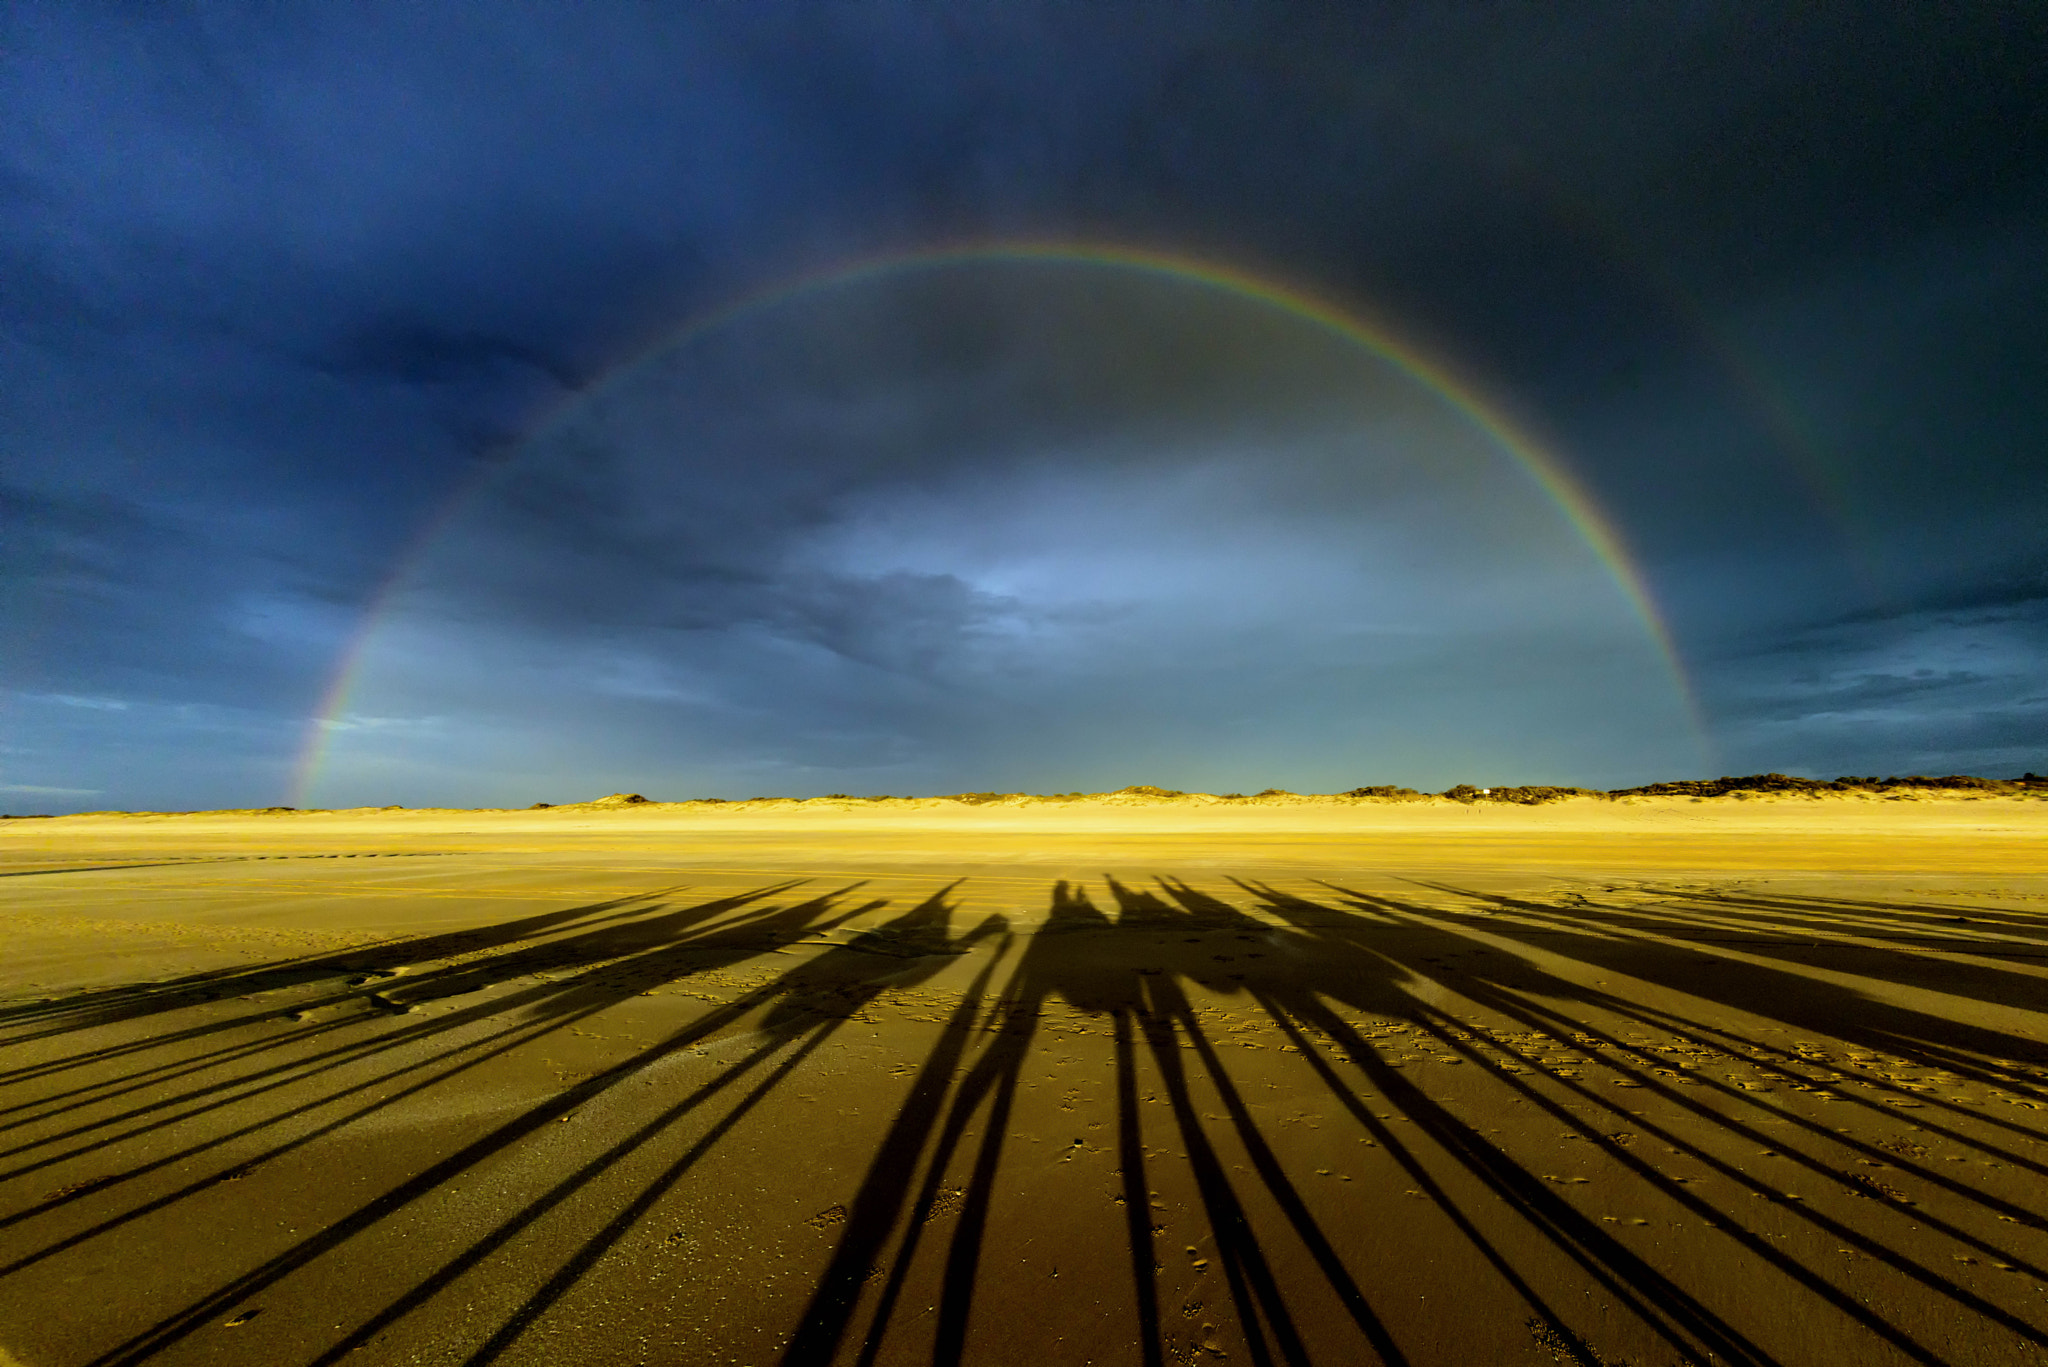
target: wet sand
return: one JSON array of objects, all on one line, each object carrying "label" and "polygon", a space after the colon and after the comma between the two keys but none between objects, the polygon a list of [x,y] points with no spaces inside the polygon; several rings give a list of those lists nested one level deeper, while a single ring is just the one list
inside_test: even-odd
[{"label": "wet sand", "polygon": [[1444,1364],[2035,1364],[2048,1349],[2048,801],[1582,800],[1532,808],[1412,804],[737,807],[79,818],[0,822],[0,1364],[248,1363]]}]

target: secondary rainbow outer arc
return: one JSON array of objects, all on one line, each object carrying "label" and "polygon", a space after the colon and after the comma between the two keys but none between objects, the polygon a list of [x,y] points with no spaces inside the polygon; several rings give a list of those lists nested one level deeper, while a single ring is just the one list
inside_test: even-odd
[{"label": "secondary rainbow outer arc", "polygon": [[[695,317],[573,395],[539,421],[520,445],[529,444],[590,396],[632,374],[641,362],[687,343],[749,313],[791,301],[803,295],[906,271],[980,262],[1038,262],[1134,270],[1196,284],[1272,306],[1338,336],[1389,363],[1436,394],[1514,460],[1563,513],[1626,598],[1670,675],[1697,745],[1708,748],[1699,705],[1663,617],[1611,524],[1576,478],[1469,380],[1417,347],[1332,304],[1282,284],[1216,262],[1158,252],[1096,244],[1011,242],[963,245],[888,255],[841,265],[780,282]],[[486,470],[466,481],[412,540],[370,602],[318,707],[293,778],[293,804],[302,806],[327,755],[329,738],[339,728],[370,642],[391,598],[437,537],[493,472]]]}]

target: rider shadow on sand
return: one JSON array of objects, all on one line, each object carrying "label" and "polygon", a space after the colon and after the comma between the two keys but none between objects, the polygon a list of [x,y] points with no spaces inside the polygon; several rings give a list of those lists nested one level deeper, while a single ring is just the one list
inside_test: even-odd
[{"label": "rider shadow on sand", "polygon": [[[1411,909],[1394,902],[1317,903],[1245,882],[1282,929],[1176,880],[1160,879],[1161,896],[1109,880],[1114,918],[1065,882],[995,1000],[982,1002],[994,965],[985,968],[879,1145],[827,1267],[783,1356],[784,1367],[876,1363],[894,1333],[932,1335],[919,1360],[950,1367],[967,1361],[974,1300],[988,1289],[984,1267],[1004,1150],[1047,1006],[1057,1000],[1108,1019],[1113,1045],[1119,1183],[1139,1360],[1151,1367],[1181,1356],[1161,1317],[1159,1241],[1147,1168],[1158,1156],[1140,1124],[1141,1077],[1156,1079],[1211,1233],[1245,1355],[1253,1363],[1309,1363],[1297,1263],[1280,1262],[1269,1240],[1284,1227],[1365,1342],[1356,1357],[1394,1364],[1408,1360],[1310,1201],[1292,1179],[1189,994],[1191,983],[1258,1005],[1341,1112],[1386,1153],[1519,1298],[1539,1341],[1583,1364],[1603,1360],[1538,1288],[1526,1237],[1490,1239],[1480,1226],[1500,1218],[1460,1203],[1432,1173],[1447,1158],[1576,1274],[1685,1361],[1776,1367],[1770,1351],[1523,1166],[1481,1127],[1425,1088],[1346,1017],[1362,1014],[1406,1021],[1470,1063],[1486,1063],[1463,1022],[1437,1006],[1441,972],[1429,959],[1456,946],[1456,935],[1422,927],[1429,953],[1417,954]],[[1765,1239],[1733,1226],[1722,1233],[1910,1360],[1937,1364],[1935,1352]],[[1531,1000],[1576,999],[1586,1009],[1627,1006],[1522,963],[1514,987],[1457,980],[1457,992],[1541,1031],[1566,1028],[1565,1018],[1532,1013]],[[1964,1310],[2033,1332],[1969,1291],[1862,1238],[1860,1243]],[[1631,1174],[1712,1222],[1722,1212],[1604,1137],[1593,1141]],[[904,1311],[920,1246],[941,1237],[939,1288],[930,1323]],[[1576,1131],[1585,1119],[1510,1072],[1488,1078]],[[1247,1214],[1253,1198],[1282,1214],[1263,1244]],[[1208,954],[1216,938],[1260,941],[1259,953]],[[931,1222],[945,1201],[959,1206],[949,1234]],[[970,1025],[991,1038],[977,1055],[965,1047]],[[1410,1207],[1385,1208],[1386,1228],[1402,1228]],[[1396,1129],[1371,1106],[1396,1107],[1407,1126]],[[1223,1115],[1205,1117],[1199,1097],[1221,1098]],[[1613,1108],[1585,1089],[1577,1101]],[[947,1189],[953,1173],[965,1173],[964,1190]]]},{"label": "rider shadow on sand", "polygon": [[[1773,1357],[1518,1163],[1488,1132],[1420,1085],[1349,1018],[1359,1014],[1405,1021],[1469,1063],[1487,1065],[1465,1020],[1434,1004],[1447,986],[1479,1008],[1549,1034],[1588,1030],[1596,1014],[1651,1021],[1645,1009],[1517,958],[1512,974],[1468,970],[1452,979],[1436,961],[1474,928],[1514,936],[1501,919],[1346,891],[1317,902],[1244,881],[1260,917],[1171,878],[1150,892],[1108,880],[1113,916],[1075,885],[1057,884],[1044,925],[1021,941],[999,915],[954,936],[951,889],[799,963],[489,1133],[95,1360],[138,1364],[323,1259],[311,1277],[347,1275],[347,1259],[368,1256],[356,1237],[413,1214],[420,1198],[664,1060],[718,1038],[737,1053],[713,1076],[645,1113],[543,1190],[470,1226],[425,1274],[312,1361],[337,1365],[418,1312],[446,1313],[469,1272],[513,1275],[532,1289],[466,1360],[486,1364],[509,1351],[806,1061],[887,991],[925,984],[972,948],[984,953],[875,1149],[826,1266],[782,1359],[786,1367],[875,1361],[920,1318],[909,1312],[913,1260],[929,1244],[939,1279],[923,1362],[964,1364],[977,1294],[986,1297],[998,1179],[1022,1086],[1046,1044],[1041,1018],[1059,1001],[1109,1026],[1119,1200],[1140,1362],[1157,1367],[1183,1356],[1161,1311],[1160,1241],[1152,1206],[1161,1149],[1183,1152],[1248,1361],[1297,1365],[1312,1360],[1301,1268],[1364,1340],[1355,1360],[1408,1361],[1372,1302],[1372,1280],[1342,1254],[1339,1231],[1290,1177],[1242,1083],[1224,1063],[1196,986],[1258,1007],[1320,1087],[1519,1296],[1542,1341],[1585,1365],[1602,1360],[1537,1289],[1526,1249],[1547,1246],[1684,1361],[1772,1367]],[[419,1002],[462,1001],[450,1015],[385,1023],[433,1040],[454,1020],[497,1030],[476,1057],[519,1046],[661,983],[796,945],[881,905],[839,906],[848,889],[789,907],[752,909],[769,888],[732,901],[613,920],[611,907],[550,914],[563,941],[510,941],[476,959],[417,967],[391,995]],[[1915,1362],[1941,1359],[1774,1245],[1734,1227],[1721,1233]],[[416,1067],[410,1056],[369,1080],[255,1123],[250,1133],[347,1098],[363,1104],[311,1132],[318,1138],[391,1103],[384,1091]],[[1434,1176],[1446,1159],[1540,1240],[1494,1239]],[[1851,1229],[1838,1234],[1973,1314],[2012,1318]],[[1589,1135],[1604,1155],[1707,1221],[1721,1212],[1623,1147]],[[550,1215],[565,1221],[589,1218],[552,1266],[537,1266],[509,1246]],[[1519,1075],[1488,1073],[1494,1085],[1576,1130],[1587,1122]],[[326,1047],[276,1086],[377,1054],[382,1035]],[[560,977],[472,1003],[473,987],[544,961]],[[1542,948],[1598,964],[1614,945],[1589,927],[1581,943],[1546,933]],[[473,1045],[448,1046],[441,1069],[395,1092],[399,1100],[471,1066]],[[1416,1208],[1389,1192],[1373,1223],[1395,1239]],[[599,1181],[632,1159],[659,1169],[615,1196]],[[715,1101],[728,1107],[701,1134],[685,1128]],[[203,1189],[217,1173],[141,1208],[150,1211]],[[1574,1082],[1574,1104],[1623,1113]],[[1638,1068],[1640,1084],[1681,1103],[1686,1098]],[[62,1248],[111,1231],[132,1212],[63,1242]],[[1253,1207],[1277,1209],[1279,1218],[1254,1230]],[[204,1140],[150,1166],[204,1154]],[[296,1129],[267,1158],[310,1141]],[[1664,1135],[1636,1114],[1622,1126]],[[1166,1102],[1144,1119],[1147,1089]],[[1399,1129],[1372,1108],[1400,1111]]]},{"label": "rider shadow on sand", "polygon": [[[869,1166],[837,1246],[782,1360],[789,1367],[813,1367],[840,1359],[869,1283],[880,1280],[852,1361],[867,1367],[883,1350],[923,1240],[942,1199],[960,1202],[946,1247],[929,1362],[948,1367],[967,1361],[969,1321],[981,1277],[998,1174],[1022,1080],[1036,1050],[1041,1015],[1057,997],[1080,1011],[1109,1017],[1114,1056],[1120,1194],[1136,1308],[1138,1349],[1145,1367],[1162,1367],[1167,1358],[1158,1284],[1159,1259],[1139,1101],[1141,1055],[1149,1060],[1166,1097],[1177,1139],[1185,1148],[1251,1361],[1305,1364],[1310,1360],[1278,1272],[1255,1236],[1227,1163],[1203,1127],[1183,1051],[1193,1049],[1208,1084],[1222,1094],[1264,1184],[1383,1363],[1406,1362],[1300,1195],[1281,1170],[1164,961],[1186,957],[1170,948],[1188,932],[1233,934],[1271,929],[1224,906],[1184,909],[1110,881],[1120,916],[1108,917],[1078,886],[1057,883],[1047,918],[1027,943],[998,998],[982,1008],[992,962],[962,1000],[945,1042],[930,1057]],[[977,1014],[989,1041],[955,1082]],[[948,1192],[947,1174],[965,1166],[965,1189]]]},{"label": "rider shadow on sand", "polygon": [[[140,1362],[320,1258],[345,1257],[351,1239],[406,1211],[427,1194],[633,1076],[767,1008],[754,1052],[522,1209],[317,1361],[333,1361],[430,1299],[453,1279],[695,1107],[726,1090],[789,1042],[800,1046],[741,1107],[742,1114],[868,997],[938,969],[943,958],[923,967],[899,957],[904,944],[926,943],[950,916],[943,892],[892,921],[795,967],[624,1060],[561,1091],[97,1359],[101,1363]],[[377,1099],[308,1133],[299,1133],[257,1161],[267,1161],[447,1079],[481,1060],[589,1016],[655,984],[742,962],[885,906],[879,901],[841,908],[836,894],[757,913],[717,918],[755,895],[648,918],[636,928],[610,928],[584,947],[595,964],[583,974],[524,987],[513,995],[456,1012],[496,1025],[509,1039],[395,1093],[382,1089],[419,1065],[415,1059],[346,1090],[377,1089]],[[202,1190],[218,1178],[210,1177],[33,1254],[10,1271],[106,1233],[130,1220]],[[690,1151],[693,1159],[739,1117],[735,1113]],[[1002,930],[999,918],[962,938],[968,944]],[[492,1341],[501,1346],[530,1315],[522,1315]],[[304,1105],[260,1124],[273,1124],[325,1101]],[[536,1297],[533,1314],[553,1296],[545,1289]],[[447,1029],[451,1016],[418,1027]],[[455,1052],[471,1051],[477,1042],[468,1038]],[[713,923],[692,932],[709,913]],[[190,1158],[190,1150],[162,1161]]]},{"label": "rider shadow on sand", "polygon": [[758,1042],[719,1074],[644,1123],[510,1217],[314,1361],[316,1367],[341,1361],[495,1253],[536,1221],[580,1193],[602,1174],[662,1138],[691,1113],[779,1055],[784,1055],[720,1119],[685,1148],[546,1279],[467,1361],[475,1365],[492,1362],[581,1280],[618,1241],[638,1225],[712,1149],[812,1055],[884,992],[918,987],[986,939],[1007,940],[1006,918],[993,914],[959,937],[949,932],[955,882],[895,918],[872,927],[785,972],[614,1072],[640,1071],[676,1051],[710,1039],[761,1013],[746,1038]]},{"label": "rider shadow on sand", "polygon": [[[1445,973],[1417,948],[1430,945],[1440,956],[1467,926],[1496,936],[1516,933],[1493,918],[1460,917],[1437,908],[1336,888],[1347,900],[1333,907],[1241,881],[1270,911],[1304,933],[1320,971],[1261,995],[1280,1022],[1290,1016],[1345,1049],[1371,1082],[1504,1199],[1537,1224],[1593,1278],[1651,1325],[1678,1351],[1728,1362],[1767,1362],[1764,1352],[1511,1161],[1476,1131],[1380,1060],[1361,1037],[1314,997],[1373,1010],[1349,986],[1375,962],[1421,976]],[[1473,1005],[1538,1033],[1596,1039],[1607,1065],[1625,1070],[1633,1085],[1769,1148],[1770,1138],[1662,1083],[1652,1057],[1637,1057],[1629,1044],[1592,1024],[1599,1014],[1682,1031],[1690,1024],[1542,969],[1521,958],[1506,975],[1473,961],[1446,983]],[[1672,1183],[1648,1161],[1607,1137],[1589,1134],[1587,1142],[1724,1235],[1912,1360],[1935,1365],[1943,1359],[1868,1306],[1764,1238],[1749,1233],[1690,1189]],[[2045,1343],[2038,1330],[1955,1282],[1802,1203],[1793,1213],[1951,1302],[1958,1311],[1996,1322],[2031,1342]],[[1594,1089],[1566,1081],[1575,1101],[1605,1110],[1623,1129],[1641,1130],[1764,1197],[1774,1193],[1682,1136],[1602,1098]],[[1469,1042],[1465,1023],[1417,1000],[1409,1014],[1443,1046],[1478,1064],[1488,1062]],[[1613,967],[1621,950],[1610,937],[1543,935],[1541,951]],[[1574,1129],[1584,1120],[1514,1075],[1499,1074],[1499,1081]],[[1664,981],[1680,990],[1699,992],[1699,974],[1670,953]],[[1814,1175],[1845,1183],[1842,1175],[1810,1163]],[[1341,917],[1347,905],[1374,919]],[[1981,1242],[1957,1228],[1950,1231],[1968,1245]],[[1537,1059],[1518,1060],[1533,1071]]]},{"label": "rider shadow on sand", "polygon": [[[665,902],[683,889],[660,889],[471,928],[399,939],[364,947],[83,993],[0,1012],[0,1025],[26,1025],[28,1030],[5,1038],[13,1045],[134,1022],[153,1025],[148,1033],[0,1072],[0,1086],[172,1048],[257,1025],[314,1022],[285,1036],[302,1039],[359,1023],[340,1016],[345,1007],[396,1013],[425,1001],[459,995],[531,973],[579,971],[587,964],[665,947],[728,913],[797,886],[792,881],[692,904]],[[230,998],[249,1002],[249,1009],[208,1017],[193,1025],[167,1031],[153,1026],[155,1017]],[[269,994],[317,985],[319,992],[283,1006],[263,1002]],[[123,1075],[137,1076],[131,1063]],[[719,927],[728,940],[733,928]]]},{"label": "rider shadow on sand", "polygon": [[[0,1137],[27,1126],[39,1131],[34,1138],[0,1138],[0,1182],[20,1179],[43,1169],[233,1112],[229,1128],[210,1126],[198,1139],[0,1220],[0,1231],[89,1194],[96,1196],[296,1121],[328,1117],[270,1152],[234,1165],[242,1172],[366,1117],[413,1100],[493,1058],[676,977],[729,966],[882,905],[836,907],[845,891],[758,912],[747,908],[782,888],[764,888],[683,907],[636,906],[637,919],[621,923],[615,913],[584,920],[585,907],[521,920],[518,935],[499,927],[432,938],[405,951],[402,962],[418,970],[387,1013],[358,1011],[296,1028],[278,1028],[307,1009],[270,1006],[36,1068],[26,1066],[4,1081],[16,1091],[64,1072],[88,1071],[56,1093],[37,1086],[31,1096],[0,1106]],[[214,1173],[81,1233],[0,1266],[2,1276],[167,1205],[219,1179]],[[418,1004],[471,995],[505,983],[517,984],[509,994],[477,998],[436,1014],[409,1014]],[[196,1055],[190,1045],[217,1033],[226,1041]],[[171,1050],[165,1061],[145,1067],[142,1057],[156,1049]],[[426,956],[459,949],[463,957],[452,965]],[[354,992],[316,998],[316,1004],[353,1002]],[[367,1097],[361,1108],[337,1115],[335,1107]],[[322,1081],[352,1071],[355,1080],[321,1087]],[[570,933],[537,942],[536,935],[568,926]],[[360,1070],[392,1061],[366,1078]]]}]

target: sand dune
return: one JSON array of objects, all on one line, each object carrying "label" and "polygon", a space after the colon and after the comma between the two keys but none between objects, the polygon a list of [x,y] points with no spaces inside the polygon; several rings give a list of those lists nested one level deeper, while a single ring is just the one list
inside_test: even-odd
[{"label": "sand dune", "polygon": [[2032,795],[1577,798],[1540,804],[1116,795],[1061,802],[587,803],[530,811],[104,815],[1,823],[0,1363],[1255,1363],[2039,1363],[2048,1353],[2048,802]]}]

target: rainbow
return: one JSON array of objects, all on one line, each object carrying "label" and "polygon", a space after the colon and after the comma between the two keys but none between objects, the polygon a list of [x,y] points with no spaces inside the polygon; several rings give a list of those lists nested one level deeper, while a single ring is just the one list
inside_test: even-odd
[{"label": "rainbow", "polygon": [[[783,280],[695,316],[536,421],[525,442],[544,435],[584,400],[632,374],[638,366],[755,311],[781,305],[811,294],[905,272],[976,263],[1037,262],[1141,272],[1194,284],[1267,305],[1316,326],[1386,362],[1426,387],[1510,456],[1556,505],[1612,577],[1658,652],[1679,696],[1695,739],[1705,745],[1699,705],[1667,627],[1615,529],[1580,483],[1493,398],[1484,397],[1474,382],[1417,346],[1355,312],[1274,281],[1212,261],[1114,245],[1062,242],[993,242],[949,246],[871,257]],[[291,803],[304,806],[326,758],[331,735],[343,728],[351,693],[378,625],[399,587],[476,491],[491,477],[486,469],[465,482],[395,558],[392,571],[373,594],[320,699],[295,767]]]}]

